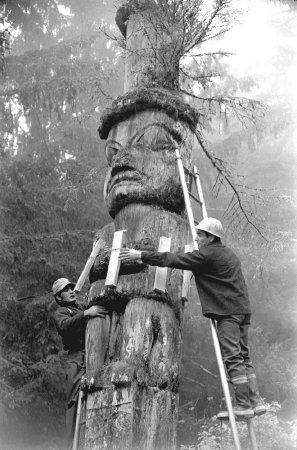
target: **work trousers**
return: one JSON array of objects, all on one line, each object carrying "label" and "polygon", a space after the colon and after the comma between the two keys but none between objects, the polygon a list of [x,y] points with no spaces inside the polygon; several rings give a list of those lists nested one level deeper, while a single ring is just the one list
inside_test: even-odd
[{"label": "work trousers", "polygon": [[69,353],[68,358],[66,369],[67,401],[66,418],[66,428],[64,450],[71,450],[72,448],[74,433],[76,417],[77,403],[79,392],[80,386],[80,382],[82,377],[85,373],[85,363],[84,359],[85,353],[84,351],[79,351],[75,352]]},{"label": "work trousers", "polygon": [[250,358],[248,344],[248,331],[250,324],[250,314],[239,314],[241,315],[220,316],[216,316],[218,338],[224,363],[231,382],[235,384],[247,382],[247,378],[255,374],[254,369]]}]

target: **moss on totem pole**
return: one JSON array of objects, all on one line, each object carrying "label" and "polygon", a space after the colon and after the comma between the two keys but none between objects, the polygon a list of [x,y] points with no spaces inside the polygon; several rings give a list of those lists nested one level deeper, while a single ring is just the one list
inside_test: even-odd
[{"label": "moss on totem pole", "polygon": [[[132,290],[126,291],[120,290],[116,287],[105,287],[101,294],[95,297],[90,301],[89,306],[97,305],[102,306],[109,310],[116,311],[119,313],[123,313],[128,303],[132,299],[139,298],[157,301],[166,304],[170,306],[174,313],[179,325],[181,323],[181,319],[180,304],[175,301],[167,292],[163,292],[155,290],[154,291],[144,292],[140,285],[139,288]],[[147,265],[141,264],[143,265],[138,264],[143,268],[139,271],[147,271]]]},{"label": "moss on totem pole", "polygon": [[176,121],[181,121],[187,124],[193,132],[197,125],[199,117],[199,113],[182,99],[181,95],[177,91],[171,92],[163,88],[151,87],[141,87],[116,98],[110,107],[103,112],[98,130],[101,139],[106,139],[111,128],[118,123],[128,118],[129,116],[138,112],[150,109],[161,110]]}]

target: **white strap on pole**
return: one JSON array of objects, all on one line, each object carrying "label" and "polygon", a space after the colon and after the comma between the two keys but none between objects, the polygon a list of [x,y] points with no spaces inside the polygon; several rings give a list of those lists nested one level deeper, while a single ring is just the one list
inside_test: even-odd
[{"label": "white strap on pole", "polygon": [[[226,402],[234,443],[237,450],[241,450],[241,448],[236,425],[234,413],[232,407],[231,399],[223,362],[222,356],[214,320],[211,319],[210,322],[213,341],[218,365],[221,379],[222,386]],[[187,214],[195,248],[197,249],[198,245],[196,241],[196,232],[194,219],[188,191],[185,179],[183,164],[178,149],[176,149],[176,157],[182,186],[183,190]],[[203,218],[207,218],[207,213],[206,209],[199,175],[195,166],[194,172],[197,190],[201,202]]]}]

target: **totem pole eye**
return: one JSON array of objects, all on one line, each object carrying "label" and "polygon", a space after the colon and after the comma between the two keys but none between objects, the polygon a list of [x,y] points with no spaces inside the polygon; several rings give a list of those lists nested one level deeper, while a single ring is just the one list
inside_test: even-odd
[{"label": "totem pole eye", "polygon": [[113,141],[109,141],[106,143],[105,150],[107,159],[110,164],[112,160],[116,155],[120,151],[121,147],[119,144]]},{"label": "totem pole eye", "polygon": [[158,124],[153,124],[144,129],[141,134],[138,134],[137,139],[135,139],[136,142],[151,150],[155,152],[166,150],[174,148],[176,144],[169,130],[163,126]]}]

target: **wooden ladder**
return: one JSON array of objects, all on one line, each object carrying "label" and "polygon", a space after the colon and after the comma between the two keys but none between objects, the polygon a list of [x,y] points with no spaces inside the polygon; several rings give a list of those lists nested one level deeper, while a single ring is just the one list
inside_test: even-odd
[{"label": "wooden ladder", "polygon": [[[196,166],[195,165],[192,172],[190,171],[183,166],[182,160],[178,149],[175,150],[177,164],[185,202],[186,209],[192,237],[194,248],[199,249],[196,240],[196,234],[195,221],[191,202],[191,198],[200,205],[202,213],[203,219],[208,217],[203,194],[201,182]],[[241,450],[241,447],[239,438],[234,414],[232,406],[231,398],[223,361],[220,347],[217,335],[216,325],[214,320],[210,318],[210,324],[212,337],[222,385],[224,395],[228,412],[231,429],[236,450]],[[255,433],[252,420],[247,418],[247,422],[250,439],[252,446],[252,450],[258,450]],[[198,196],[199,197],[194,196],[188,189],[185,176],[185,171],[190,177],[190,191],[191,189],[192,181],[194,178]]]},{"label": "wooden ladder", "polygon": [[75,424],[74,435],[73,439],[72,450],[78,450],[79,448],[83,448],[85,435],[86,415],[86,399],[87,393],[86,395],[83,389],[83,386],[80,386],[80,388],[77,403],[76,419]]}]

